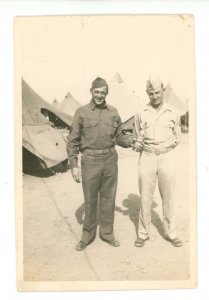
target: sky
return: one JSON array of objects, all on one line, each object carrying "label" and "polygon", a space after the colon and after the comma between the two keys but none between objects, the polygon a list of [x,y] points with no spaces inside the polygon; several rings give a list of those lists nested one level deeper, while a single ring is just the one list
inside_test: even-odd
[{"label": "sky", "polygon": [[17,75],[25,80],[45,101],[52,102],[55,98],[60,102],[68,91],[81,103],[87,103],[90,98],[89,90],[92,80],[99,76],[104,77],[108,82],[118,72],[131,90],[135,91],[140,98],[147,97],[145,90],[146,81],[150,75],[157,75],[163,80],[164,84],[170,83],[177,95],[184,101],[194,98],[194,44],[193,19],[189,16],[165,15],[144,15],[130,16],[76,16],[46,17],[19,17],[15,19],[15,58],[17,62]]}]

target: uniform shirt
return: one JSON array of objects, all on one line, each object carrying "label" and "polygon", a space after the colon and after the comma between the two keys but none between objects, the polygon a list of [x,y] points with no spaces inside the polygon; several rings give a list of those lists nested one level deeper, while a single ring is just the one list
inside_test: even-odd
[{"label": "uniform shirt", "polygon": [[179,116],[174,108],[166,103],[164,103],[159,111],[153,108],[149,102],[139,113],[137,113],[134,118],[134,124],[136,133],[136,137],[143,139],[144,144],[146,147],[158,149],[163,149],[172,145],[178,142],[177,139],[177,133],[176,131],[179,124]]},{"label": "uniform shirt", "polygon": [[104,107],[97,107],[92,100],[89,104],[83,106],[77,109],[74,116],[72,127],[72,129],[68,137],[67,150],[71,168],[76,167],[77,165],[79,151],[83,152],[86,149],[103,149],[110,148],[114,147],[116,143],[123,147],[127,147],[131,146],[131,142],[122,132],[121,120],[116,108],[113,107],[105,103]]}]

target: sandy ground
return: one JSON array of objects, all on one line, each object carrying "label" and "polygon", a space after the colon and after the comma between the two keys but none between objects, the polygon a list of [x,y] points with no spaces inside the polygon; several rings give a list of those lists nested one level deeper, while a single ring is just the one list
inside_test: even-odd
[{"label": "sandy ground", "polygon": [[181,135],[181,144],[175,151],[179,153],[179,158],[176,162],[176,199],[174,208],[178,233],[183,241],[183,247],[175,248],[170,243],[163,239],[161,201],[157,187],[154,198],[152,212],[151,239],[141,248],[134,247],[138,218],[138,210],[139,198],[137,178],[137,170],[138,154],[129,149],[118,148],[119,158],[119,178],[115,212],[115,235],[122,245],[118,248],[111,247],[98,238],[82,252],[76,252],[75,247],[80,238],[84,214],[82,189],[81,185],[74,182],[69,171],[44,178],[27,175],[23,175],[24,227],[24,280],[29,281],[66,281],[77,280],[81,281],[90,280],[178,280],[189,279],[189,201],[188,178],[188,135]]}]

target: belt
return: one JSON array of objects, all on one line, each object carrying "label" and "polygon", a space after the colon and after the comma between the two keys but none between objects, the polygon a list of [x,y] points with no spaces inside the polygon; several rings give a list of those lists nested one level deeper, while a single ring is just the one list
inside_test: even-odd
[{"label": "belt", "polygon": [[86,152],[98,154],[105,154],[111,152],[115,152],[115,148],[113,146],[112,148],[100,149],[86,149],[82,152]]},{"label": "belt", "polygon": [[175,148],[178,144],[179,143],[174,143],[174,144],[170,146],[163,149],[161,149],[149,148],[144,146],[143,149],[146,153],[147,152],[152,153],[157,155],[164,154],[170,151]]}]

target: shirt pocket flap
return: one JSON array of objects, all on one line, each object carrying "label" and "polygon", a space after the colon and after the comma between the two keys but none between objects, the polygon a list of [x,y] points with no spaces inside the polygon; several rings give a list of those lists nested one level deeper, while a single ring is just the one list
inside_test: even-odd
[{"label": "shirt pocket flap", "polygon": [[83,127],[92,127],[97,125],[97,120],[84,120],[83,123]]},{"label": "shirt pocket flap", "polygon": [[162,124],[163,127],[170,128],[174,128],[175,126],[175,122],[172,120],[168,122]]},{"label": "shirt pocket flap", "polygon": [[115,130],[118,126],[118,122],[116,121],[108,121],[104,123],[106,125],[112,128],[112,126]]}]

